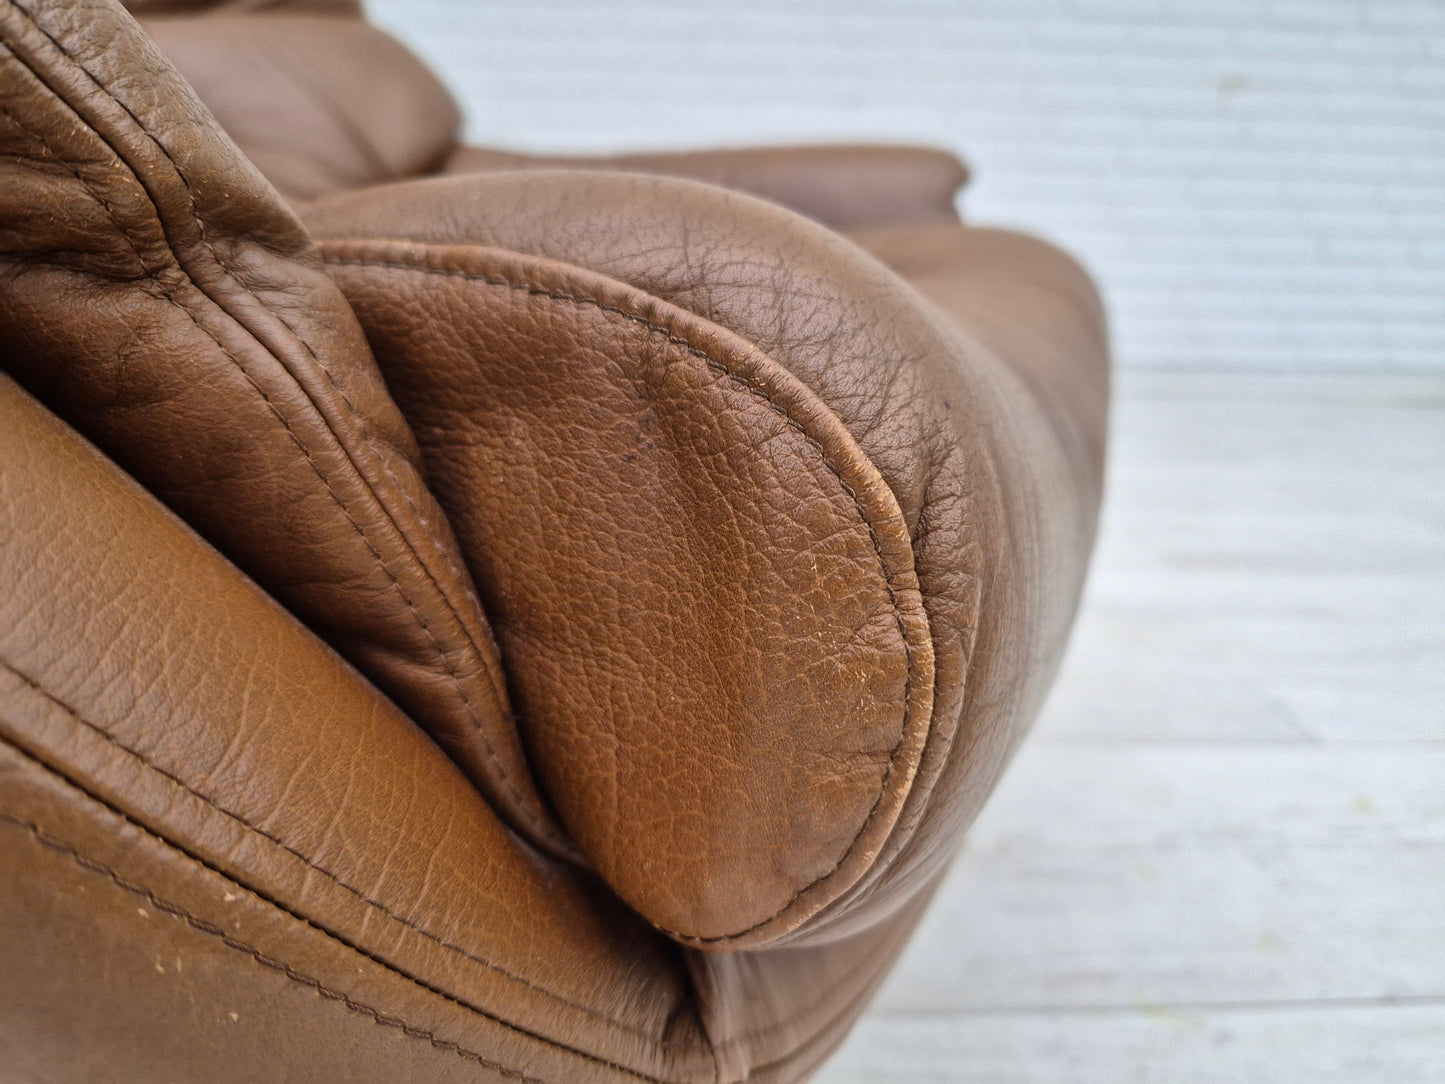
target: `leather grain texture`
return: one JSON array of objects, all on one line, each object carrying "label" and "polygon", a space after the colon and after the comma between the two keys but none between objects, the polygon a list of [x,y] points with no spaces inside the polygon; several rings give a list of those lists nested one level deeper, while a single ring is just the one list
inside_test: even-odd
[{"label": "leather grain texture", "polygon": [[501,642],[530,751],[574,839],[620,896],[684,943],[719,948],[762,943],[797,927],[858,880],[882,845],[909,790],[930,725],[933,654],[906,525],[891,492],[831,411],[773,360],[719,327],[603,276],[513,253],[467,247],[327,244],[327,262],[363,320],[396,396],[425,441],[428,470],[461,538]]},{"label": "leather grain texture", "polygon": [[[440,1034],[513,1070],[548,1079],[712,1079],[712,1067],[675,950],[622,906],[592,877],[538,855],[511,835],[466,779],[391,703],[155,501],[9,380],[0,377],[0,504],[4,517],[0,580],[14,588],[0,595],[0,741],[43,793],[20,804],[31,784],[0,786],[9,837],[43,832],[190,913],[285,967],[417,1030]],[[25,930],[44,930],[43,907],[0,939],[28,971],[49,970],[56,988],[92,986],[93,1005],[186,996],[154,987],[188,981],[165,952],[153,977],[132,965],[107,971],[103,955],[43,951]],[[213,980],[252,1009],[276,986],[276,970],[225,944],[227,965]],[[104,1027],[58,995],[26,1027],[31,1038]],[[314,987],[292,1033],[327,1032],[336,1002]],[[7,981],[11,999],[6,1034],[40,1007]],[[130,890],[105,909],[127,917],[147,903]],[[159,1037],[164,1021],[136,1032],[142,1046]],[[72,820],[101,826],[69,836]],[[109,936],[98,943],[107,954],[123,951]],[[6,895],[21,886],[6,876]]]},{"label": "leather grain texture", "polygon": [[844,147],[547,160],[452,145],[455,111],[441,86],[345,0],[137,1],[224,125],[114,0],[0,0],[0,359],[0,474],[0,1076],[39,1080],[280,1079],[724,1082],[802,1080],[841,1040],[901,950],[959,842],[1039,708],[1066,640],[1095,531],[1107,417],[1107,349],[1102,308],[1085,273],[1047,244],[959,224],[951,203],[964,167],[926,149]]},{"label": "leather grain texture", "polygon": [[839,230],[915,225],[956,222],[955,196],[968,179],[968,168],[950,153],[926,148],[861,145],[825,145],[596,156],[549,156],[520,154],[479,147],[458,147],[440,169],[445,174],[557,169],[630,172],[692,179],[747,193],[775,202]]},{"label": "leather grain texture", "polygon": [[522,833],[559,854],[572,851],[531,780],[515,731],[496,652],[445,520],[421,477],[416,441],[385,389],[350,309],[316,259],[305,231],[124,12],[100,2],[40,5],[0,3],[0,26],[10,50],[0,61],[0,100],[4,222],[0,238],[0,338],[9,371],[146,484],[368,673],[443,744]]},{"label": "leather grain texture", "polygon": [[144,29],[214,114],[220,126],[261,173],[290,201],[310,200],[337,191],[412,177],[440,166],[453,149],[460,116],[448,92],[421,62],[391,37],[360,20],[288,11],[235,13],[225,10],[202,17],[151,17],[144,20]]},{"label": "leather grain texture", "polygon": [[[894,497],[908,534],[931,636],[934,661],[933,704],[922,754],[891,830],[847,889],[800,924],[761,927],[740,944],[831,936],[878,921],[933,878],[1023,734],[1061,654],[1085,568],[1098,490],[1077,483],[1076,452],[1042,401],[1010,361],[994,353],[868,254],[806,219],[764,202],[695,182],[613,173],[542,171],[420,181],[334,197],[309,208],[305,221],[331,256],[356,239],[389,238],[426,246],[482,246],[532,255],[606,276],[735,335],[790,374],[837,418]],[[486,592],[491,590],[464,524],[492,479],[476,472],[462,485],[436,447],[454,441],[445,425],[420,421],[429,472]],[[474,365],[471,338],[461,337],[430,350],[431,367]],[[373,326],[374,293],[360,294],[355,277],[336,271],[374,339],[391,329]],[[381,349],[382,361],[408,412],[417,409],[402,389],[408,366]],[[512,515],[490,516],[489,539],[526,523],[514,500]],[[648,833],[663,855],[668,824],[649,821],[614,830]],[[531,357],[550,341],[535,337],[513,343],[513,350]],[[451,304],[434,325],[462,320],[464,308]],[[799,857],[786,850],[762,860],[787,865]],[[528,544],[568,546],[567,538],[542,536]],[[747,646],[704,635],[701,643]],[[615,553],[600,549],[596,561],[618,560]],[[717,883],[722,897],[746,896]],[[572,756],[596,756],[583,742]]]}]

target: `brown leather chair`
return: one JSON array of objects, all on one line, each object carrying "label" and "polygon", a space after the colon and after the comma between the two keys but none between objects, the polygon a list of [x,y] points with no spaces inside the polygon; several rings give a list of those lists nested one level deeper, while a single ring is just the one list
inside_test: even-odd
[{"label": "brown leather chair", "polygon": [[134,4],[145,29],[109,0],[0,0],[3,254],[0,272],[0,929],[0,1074],[6,1081],[774,1081],[802,1079],[836,1046],[902,948],[955,848],[1033,717],[1061,656],[1095,529],[1106,406],[1106,346],[1097,295],[1075,264],[1041,242],[959,224],[951,202],[964,170],[949,156],[914,149],[836,148],[544,161],[455,146],[456,112],[441,85],[346,3]]}]

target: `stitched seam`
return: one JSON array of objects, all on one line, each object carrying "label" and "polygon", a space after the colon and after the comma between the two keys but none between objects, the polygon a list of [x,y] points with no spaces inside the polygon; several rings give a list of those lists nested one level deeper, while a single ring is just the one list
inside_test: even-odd
[{"label": "stitched seam", "polygon": [[198,855],[154,832],[105,800],[5,739],[0,738],[3,743],[14,752],[108,811],[142,835],[239,888],[257,900],[275,909],[336,943],[423,990],[515,1034],[565,1053],[651,1084],[686,1084],[686,1082],[650,1076],[599,1056],[574,1048],[502,1018],[398,967],[326,929],[307,917],[259,891],[242,883]]},{"label": "stitched seam", "polygon": [[855,836],[834,866],[794,893],[774,913],[741,930],[725,935],[702,937],[674,931],[653,922],[659,931],[685,944],[719,944],[737,940],[779,918],[805,894],[840,869],[853,852],[881,806],[897,764],[898,755],[909,734],[914,659],[896,592],[891,582],[888,563],[877,531],[856,493],[820,443],[792,415],[763,389],[666,325],[656,323],[642,315],[594,298],[502,276],[393,260],[334,257],[323,252],[323,259],[330,265],[403,270],[473,281],[611,313],[663,337],[671,344],[681,348],[768,407],[811,446],[851,500],[870,536],[908,663],[904,691],[904,708],[900,737],[891,751],[878,795]]},{"label": "stitched seam", "polygon": [[228,947],[249,956],[255,963],[284,975],[287,979],[310,988],[320,997],[341,1003],[347,1010],[370,1018],[374,1024],[398,1030],[410,1038],[427,1041],[431,1046],[453,1053],[525,1084],[544,1084],[541,1080],[507,1067],[453,1041],[440,1038],[433,1032],[413,1025],[356,1000],[348,994],[329,988],[323,982],[236,938],[214,923],[197,917],[182,907],[156,895],[154,891],[126,878],[111,868],[43,830],[36,822],[0,810],[0,823],[26,830],[41,846],[69,859],[86,871],[104,876],[126,892],[146,900],[158,910],[180,920],[197,932],[219,940]]},{"label": "stitched seam", "polygon": [[437,945],[550,999],[618,1029],[661,1045],[656,1036],[611,1018],[594,1009],[563,997],[428,930],[392,910],[383,903],[368,896],[278,837],[218,804],[210,797],[196,790],[181,777],[155,763],[119,740],[104,728],[84,717],[75,709],[5,659],[0,657],[0,665],[80,724],[227,818],[274,844],[366,905]]},{"label": "stitched seam", "polygon": [[[306,456],[312,467],[346,517],[391,581],[398,594],[421,626],[430,644],[442,662],[446,672],[461,699],[468,718],[481,741],[492,767],[502,785],[512,797],[519,811],[533,829],[542,835],[556,840],[557,835],[531,808],[504,767],[483,726],[477,717],[475,708],[461,683],[456,662],[442,648],[435,634],[399,581],[396,575],[346,507],[287,421],[250,373],[246,371],[235,354],[222,345],[217,337],[201,325],[194,314],[173,296],[169,288],[159,280],[154,271],[150,271],[150,276],[161,288],[167,300],[183,310],[195,325],[212,340],[254,387]],[[234,273],[221,258],[207,236],[204,222],[199,213],[189,181],[169,152],[126,104],[122,102],[54,37],[40,25],[29,12],[16,3],[15,7],[39,33],[47,39],[75,68],[84,73],[96,88],[126,113],[139,129],[170,163],[186,192],[202,242],[220,268],[234,281],[240,284]],[[146,265],[128,232],[117,216],[113,208],[96,194],[91,184],[64,157],[56,156],[41,136],[42,143],[58,161],[67,166],[80,183],[105,207],[112,221],[140,260],[142,267]],[[407,548],[417,560],[418,565],[425,571],[453,615],[472,649],[480,656],[481,652],[450,600],[437,584],[426,563],[409,543]],[[307,342],[300,336],[287,320],[278,313],[272,313],[302,347],[327,377],[332,386],[340,394],[334,379]],[[93,134],[115,154],[118,161],[125,162],[99,132],[52,90],[51,95],[79,118]],[[481,668],[486,678],[486,682],[498,712],[504,715],[500,693],[489,668],[483,663]],[[50,89],[48,85],[26,58],[12,52],[13,56],[43,85]],[[405,544],[405,534],[386,510],[383,502],[377,497],[378,507],[384,512]],[[230,318],[231,314],[212,299],[197,285],[197,289]],[[177,259],[176,267],[195,285]],[[250,332],[240,320],[231,317],[242,328]],[[19,125],[34,134],[39,135],[18,120]],[[365,489],[371,489],[357,470]],[[355,418],[355,412],[348,401],[347,406]],[[337,442],[345,454],[345,449],[338,437]],[[283,370],[291,375],[284,365],[277,360]],[[326,419],[317,412],[324,426]],[[140,187],[150,195],[143,183]],[[160,223],[158,208],[156,221]],[[161,223],[162,236],[166,232]],[[410,503],[403,490],[403,497]],[[166,241],[169,248],[169,237]]]}]

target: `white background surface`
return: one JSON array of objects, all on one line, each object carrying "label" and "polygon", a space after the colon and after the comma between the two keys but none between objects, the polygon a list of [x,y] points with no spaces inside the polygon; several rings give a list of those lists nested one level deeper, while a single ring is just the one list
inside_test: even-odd
[{"label": "white background surface", "polygon": [[473,141],[547,151],[667,148],[826,139],[920,141],[957,151],[976,168],[963,208],[974,221],[1019,226],[1061,243],[1090,265],[1111,303],[1119,363],[1129,366],[1382,370],[1445,365],[1445,3],[1440,0],[790,0],[540,0],[367,0],[373,17],[431,60],[463,103]]}]

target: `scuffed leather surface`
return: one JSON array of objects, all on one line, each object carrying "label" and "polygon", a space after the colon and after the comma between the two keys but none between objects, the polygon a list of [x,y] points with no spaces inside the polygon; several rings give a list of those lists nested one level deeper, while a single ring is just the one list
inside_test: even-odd
[{"label": "scuffed leather surface", "polygon": [[765,943],[798,927],[864,875],[906,798],[929,727],[933,658],[906,526],[892,494],[831,411],[770,358],[715,325],[600,275],[506,252],[465,247],[335,243],[324,247],[329,266],[363,321],[394,394],[419,434],[438,498],[454,523],[497,633],[529,748],[573,838],[610,885],[651,922],[684,943],[722,949]]},{"label": "scuffed leather surface", "polygon": [[[1092,538],[1090,508],[1098,492],[1078,489],[1067,443],[1046,408],[1013,368],[863,251],[805,219],[758,200],[692,182],[618,174],[555,171],[424,181],[335,197],[310,208],[306,221],[328,252],[341,240],[374,237],[437,245],[475,244],[536,255],[612,277],[736,334],[788,370],[835,414],[891,490],[907,525],[931,631],[935,661],[934,705],[923,756],[894,828],[850,890],[781,941],[830,936],[877,921],[930,881],[985,798],[1028,723],[1062,651]],[[453,499],[447,511],[459,520],[466,512]]]},{"label": "scuffed leather surface", "polygon": [[439,166],[452,149],[460,116],[449,94],[432,73],[394,39],[362,21],[284,11],[145,19],[144,27],[250,161],[288,200],[310,200],[333,192],[411,177]]},{"label": "scuffed leather surface", "polygon": [[548,169],[597,170],[632,172],[694,179],[759,196],[782,205],[839,230],[958,221],[954,203],[957,190],[968,181],[968,170],[953,154],[924,147],[821,145],[602,156],[548,156],[519,154],[478,147],[457,147],[440,172],[451,174]]},{"label": "scuffed leather surface", "polygon": [[0,61],[0,178],[0,341],[8,370],[163,498],[369,674],[459,761],[515,828],[560,854],[571,850],[533,785],[516,735],[494,646],[446,522],[421,477],[415,439],[390,399],[350,310],[314,256],[307,234],[130,19],[112,3],[5,3],[0,18],[9,52]]}]

